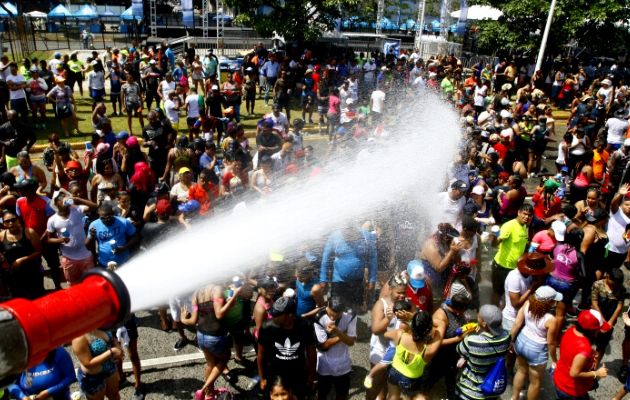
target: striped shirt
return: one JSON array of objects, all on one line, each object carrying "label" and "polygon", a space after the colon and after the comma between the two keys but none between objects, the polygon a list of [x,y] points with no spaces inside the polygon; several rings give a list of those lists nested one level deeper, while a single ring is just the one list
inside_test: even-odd
[{"label": "striped shirt", "polygon": [[510,333],[504,330],[499,335],[495,336],[488,332],[483,332],[479,334],[473,334],[466,336],[464,340],[458,344],[457,351],[465,358],[467,362],[459,379],[456,388],[457,392],[462,399],[490,399],[499,398],[499,396],[488,396],[483,393],[480,388],[487,374],[499,358],[506,355],[510,344]]}]

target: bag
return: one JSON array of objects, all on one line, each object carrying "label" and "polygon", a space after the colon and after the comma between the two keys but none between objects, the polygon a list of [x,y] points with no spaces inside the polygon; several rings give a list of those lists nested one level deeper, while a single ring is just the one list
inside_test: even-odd
[{"label": "bag", "polygon": [[494,365],[488,373],[485,378],[480,388],[482,392],[486,395],[493,396],[497,396],[505,392],[507,385],[507,370],[505,361],[505,357],[502,356],[496,361]]}]

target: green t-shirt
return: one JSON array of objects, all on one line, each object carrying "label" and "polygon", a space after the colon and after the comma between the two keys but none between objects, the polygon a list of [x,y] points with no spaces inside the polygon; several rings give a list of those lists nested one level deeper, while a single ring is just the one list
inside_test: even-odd
[{"label": "green t-shirt", "polygon": [[501,228],[499,238],[501,241],[499,245],[498,251],[494,258],[495,262],[503,267],[510,269],[516,268],[518,259],[524,254],[528,240],[528,229],[527,225],[522,225],[517,219],[513,219],[503,224]]},{"label": "green t-shirt", "polygon": [[83,67],[83,62],[79,60],[75,61],[71,60],[68,61],[68,66],[71,71],[75,73],[81,72],[81,71]]},{"label": "green t-shirt", "polygon": [[[226,327],[231,327],[238,323],[242,320],[243,314],[243,300],[241,297],[237,297],[237,299],[233,306],[229,309],[223,318],[222,322],[224,322]],[[228,296],[228,290],[224,290],[224,295],[227,302]]]},{"label": "green t-shirt", "polygon": [[444,78],[441,83],[441,88],[446,95],[451,94],[454,92],[454,88],[453,84],[448,78]]}]

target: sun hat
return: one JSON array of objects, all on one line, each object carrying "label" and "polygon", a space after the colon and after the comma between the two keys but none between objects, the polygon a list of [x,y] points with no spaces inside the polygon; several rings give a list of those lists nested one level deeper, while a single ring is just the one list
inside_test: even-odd
[{"label": "sun hat", "polygon": [[605,79],[601,81],[601,84],[604,85],[608,85],[608,86],[612,85],[612,84],[611,80],[607,79]]},{"label": "sun hat", "polygon": [[426,285],[425,278],[425,273],[424,268],[421,262],[417,260],[413,260],[408,263],[407,268],[407,273],[409,277],[409,284],[412,288],[417,289],[421,289]]},{"label": "sun hat", "polygon": [[557,241],[563,242],[565,237],[566,230],[566,226],[562,221],[556,220],[551,224],[551,228]]},{"label": "sun hat", "polygon": [[551,300],[560,301],[563,299],[563,295],[555,290],[551,286],[545,285],[538,288],[535,292],[535,297],[539,300],[543,301],[547,301]]},{"label": "sun hat", "polygon": [[604,333],[609,331],[612,328],[608,322],[604,319],[599,311],[591,309],[580,312],[578,316],[577,322],[583,329],[591,331],[599,331]]},{"label": "sun hat", "polygon": [[503,330],[502,325],[502,320],[503,318],[501,310],[497,306],[489,304],[486,304],[481,307],[479,311],[479,315],[487,325],[488,329],[492,334],[496,335],[500,334]]},{"label": "sun hat", "polygon": [[550,258],[543,254],[535,252],[527,253],[520,257],[517,263],[518,270],[523,274],[534,276],[545,275],[552,271],[554,268],[553,264]]}]

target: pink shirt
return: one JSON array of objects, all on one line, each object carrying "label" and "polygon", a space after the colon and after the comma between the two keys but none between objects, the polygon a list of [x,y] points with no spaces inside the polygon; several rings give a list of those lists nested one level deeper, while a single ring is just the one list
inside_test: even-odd
[{"label": "pink shirt", "polygon": [[554,239],[550,237],[547,230],[542,230],[535,234],[532,239],[532,243],[538,243],[539,247],[537,249],[538,252],[547,253],[551,253],[555,247],[556,243]]},{"label": "pink shirt", "polygon": [[553,259],[554,269],[551,274],[555,278],[568,282],[573,282],[577,279],[579,274],[578,269],[580,266],[576,249],[566,244],[561,244],[556,246],[553,252]]},{"label": "pink shirt", "polygon": [[328,113],[333,114],[339,114],[340,112],[340,98],[331,94],[329,97],[329,106]]}]

